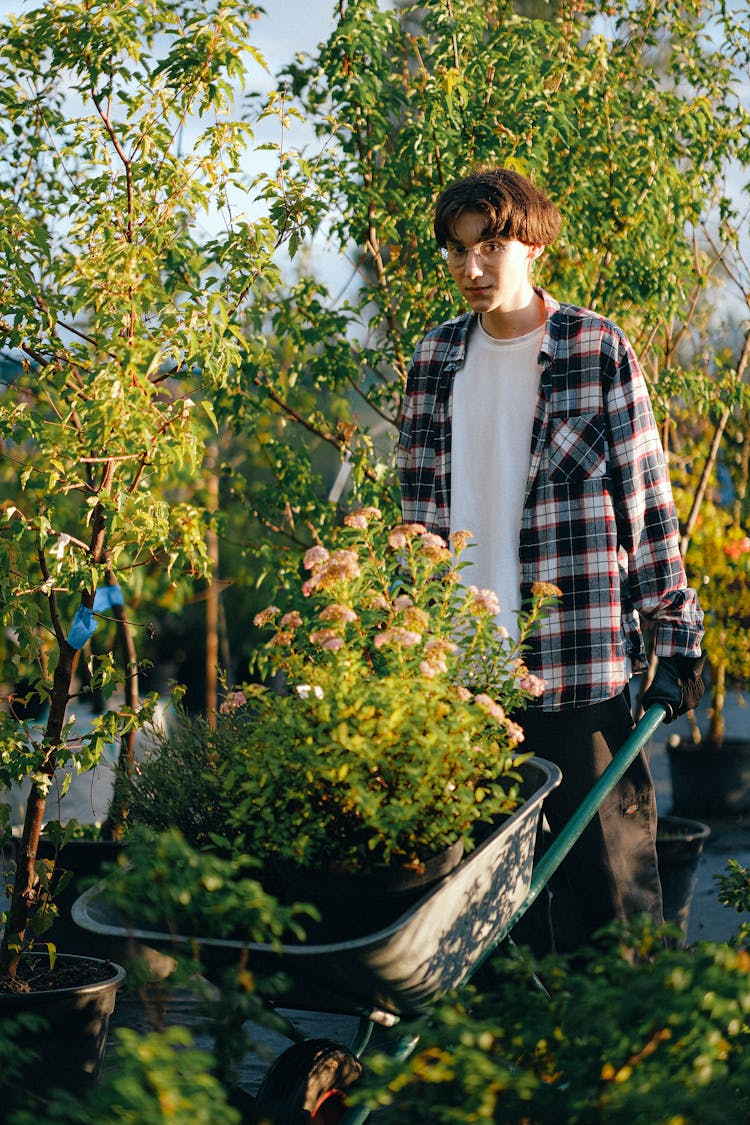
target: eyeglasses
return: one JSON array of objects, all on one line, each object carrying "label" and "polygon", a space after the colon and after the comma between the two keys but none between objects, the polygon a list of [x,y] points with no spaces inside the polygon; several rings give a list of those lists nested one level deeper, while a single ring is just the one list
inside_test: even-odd
[{"label": "eyeglasses", "polygon": [[505,248],[505,243],[495,238],[477,243],[471,247],[464,247],[459,244],[450,244],[445,247],[441,247],[440,252],[443,259],[451,267],[462,267],[466,263],[469,252],[473,252],[476,258],[485,265],[490,264],[498,258]]}]

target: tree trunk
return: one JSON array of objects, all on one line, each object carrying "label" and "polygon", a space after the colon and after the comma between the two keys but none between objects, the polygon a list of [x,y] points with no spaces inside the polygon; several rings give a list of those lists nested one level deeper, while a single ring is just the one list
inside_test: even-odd
[{"label": "tree trunk", "polygon": [[[112,611],[117,623],[118,638],[122,646],[124,661],[124,701],[126,706],[134,710],[139,707],[139,682],[137,654],[131,629],[123,605],[112,606]],[[136,730],[128,732],[121,740],[116,769],[127,777],[132,774],[135,760],[135,748]],[[127,811],[122,802],[115,808],[114,801],[102,826],[102,836],[106,839],[119,839],[122,833],[122,827]],[[108,565],[106,576],[107,585],[116,585],[114,573]],[[115,785],[114,796],[121,794],[121,787]]]},{"label": "tree trunk", "polygon": [[[35,865],[47,802],[46,788],[32,782],[25,814],[21,839],[18,851],[13,891],[8,919],[0,948],[0,976],[15,976],[20,959],[20,946],[31,918],[38,891]],[[54,776],[77,654],[76,650],[65,642],[61,647],[50,698],[50,710],[44,741],[47,751],[42,771],[49,780]]]},{"label": "tree trunk", "polygon": [[[213,526],[209,526],[207,533],[207,551],[210,562],[209,582],[206,603],[206,635],[205,668],[206,681],[205,712],[207,721],[210,726],[215,726],[218,702],[219,645],[219,606],[220,590],[218,582],[219,568],[219,541]],[[207,485],[207,509],[212,514],[218,510],[219,502],[219,480],[217,471],[218,457],[218,448],[214,443],[209,449]]]},{"label": "tree trunk", "polygon": [[[20,949],[32,915],[37,893],[35,866],[47,802],[47,786],[34,783],[33,778],[25,815],[8,918],[0,949],[0,976],[16,976],[20,959]],[[59,618],[54,589],[49,596],[51,618],[59,652],[50,698],[50,711],[44,738],[45,757],[40,770],[50,782],[55,772],[78,653],[67,641]],[[106,528],[106,521],[103,506],[97,502],[91,516],[90,557],[95,566],[103,561]],[[108,461],[102,471],[100,495],[110,494],[114,471],[114,462]],[[82,595],[81,605],[92,609],[95,591],[91,589]],[[49,575],[44,553],[39,546],[38,554],[41,571],[45,578]]]},{"label": "tree trunk", "polygon": [[725,738],[725,721],[724,717],[726,690],[726,663],[718,662],[711,665],[711,674],[713,678],[712,691],[713,701],[707,739],[713,746],[718,747],[722,746]]}]

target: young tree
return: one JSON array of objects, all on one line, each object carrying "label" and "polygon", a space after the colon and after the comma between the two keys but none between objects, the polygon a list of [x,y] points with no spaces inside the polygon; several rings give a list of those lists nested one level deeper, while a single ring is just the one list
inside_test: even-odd
[{"label": "young tree", "polygon": [[[15,974],[22,945],[31,938],[40,886],[34,863],[51,780],[58,765],[90,769],[104,744],[126,733],[149,715],[137,702],[105,713],[76,747],[67,740],[67,715],[76,664],[99,615],[113,618],[149,578],[160,572],[172,584],[207,573],[207,514],[193,498],[193,480],[200,470],[207,431],[214,423],[212,395],[237,379],[245,344],[236,324],[237,313],[259,284],[277,280],[272,253],[294,233],[295,217],[287,209],[278,225],[232,212],[231,197],[248,191],[239,169],[252,137],[250,126],[231,107],[249,65],[264,65],[249,39],[257,8],[237,0],[214,0],[198,5],[185,0],[51,0],[3,27],[0,66],[2,188],[0,194],[0,342],[15,364],[0,402],[3,478],[0,573],[3,626],[12,639],[16,675],[34,680],[34,690],[50,706],[41,738],[6,712],[0,738],[0,785],[31,778],[10,911],[0,954],[0,974]],[[93,670],[93,683],[111,690],[119,672],[104,657]]]}]

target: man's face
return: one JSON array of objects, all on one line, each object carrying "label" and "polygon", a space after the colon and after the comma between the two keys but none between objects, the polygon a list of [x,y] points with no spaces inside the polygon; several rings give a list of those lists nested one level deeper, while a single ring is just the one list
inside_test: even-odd
[{"label": "man's face", "polygon": [[545,247],[527,245],[516,240],[488,239],[485,230],[486,218],[479,212],[465,212],[455,223],[452,237],[448,242],[448,267],[462,294],[472,310],[486,314],[497,312],[511,313],[528,305],[531,296],[530,267]]}]

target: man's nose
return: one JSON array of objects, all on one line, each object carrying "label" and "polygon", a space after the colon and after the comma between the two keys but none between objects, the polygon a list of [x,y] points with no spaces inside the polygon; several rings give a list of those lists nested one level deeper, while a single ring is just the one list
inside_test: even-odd
[{"label": "man's nose", "polygon": [[476,249],[468,249],[466,253],[466,261],[464,271],[467,277],[474,278],[481,276],[483,272],[483,264]]}]

